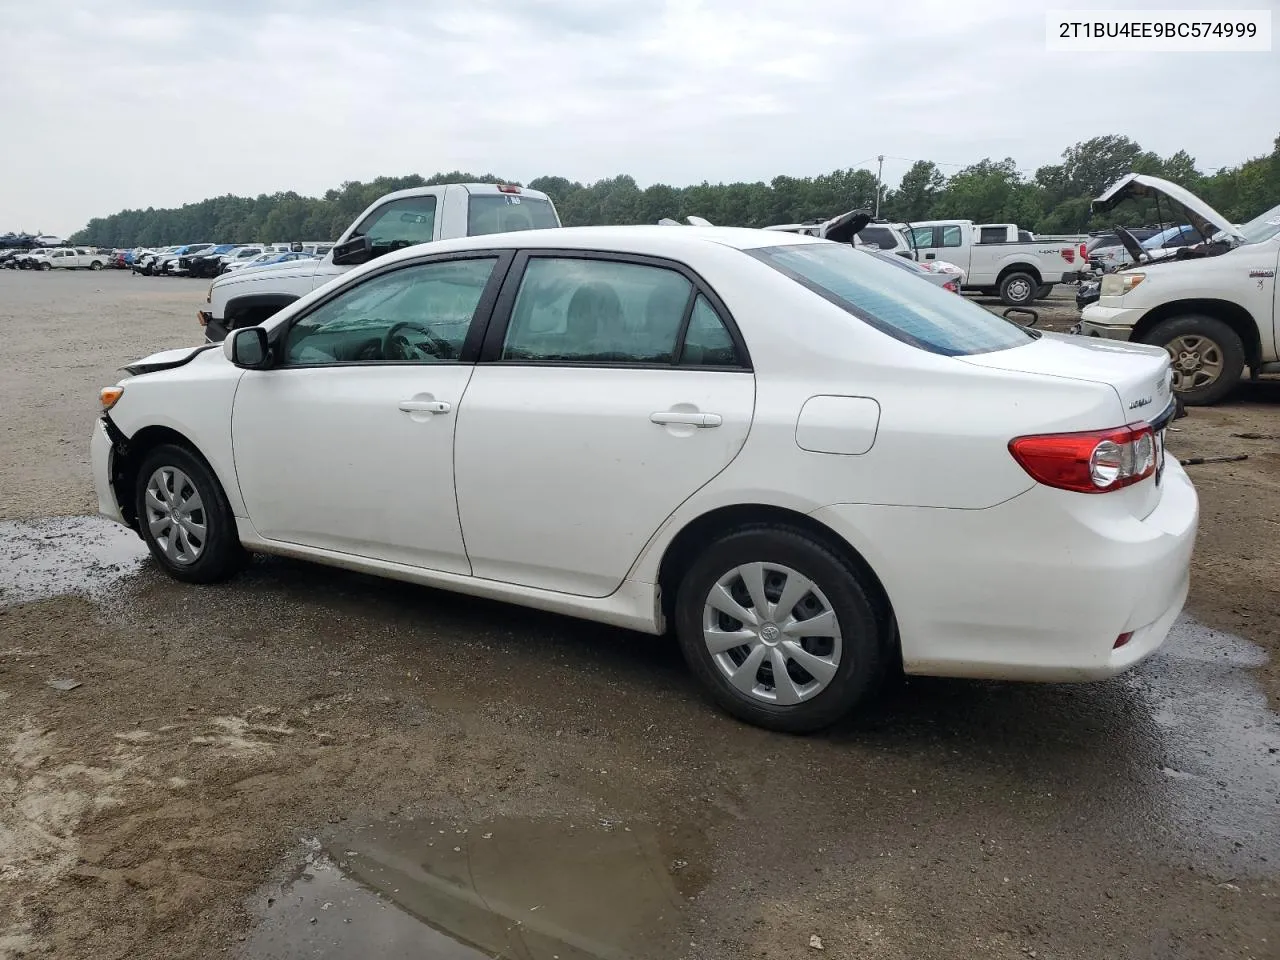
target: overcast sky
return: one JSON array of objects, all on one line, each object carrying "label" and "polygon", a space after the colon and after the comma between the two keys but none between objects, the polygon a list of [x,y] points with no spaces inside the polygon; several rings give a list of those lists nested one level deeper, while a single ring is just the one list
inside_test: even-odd
[{"label": "overcast sky", "polygon": [[[1044,11],[1067,4],[1021,0],[876,0],[383,0],[377,4],[343,0],[213,0],[205,3],[0,0],[0,229],[69,234],[91,218],[129,207],[172,206],[226,193],[249,195],[291,189],[312,196],[347,180],[458,169],[526,181],[548,173],[586,182],[628,172],[643,186],[804,176],[873,163],[874,154],[886,153],[885,180],[895,182],[914,158],[934,159],[949,173],[980,158],[1012,156],[1026,172],[1058,159],[1065,146],[1097,134],[1123,133],[1164,156],[1184,147],[1208,170],[1268,152],[1280,129],[1280,54],[1046,53]],[[1193,7],[1197,4],[1127,0],[1125,8]],[[1239,0],[1231,5],[1276,10],[1276,0]]]}]

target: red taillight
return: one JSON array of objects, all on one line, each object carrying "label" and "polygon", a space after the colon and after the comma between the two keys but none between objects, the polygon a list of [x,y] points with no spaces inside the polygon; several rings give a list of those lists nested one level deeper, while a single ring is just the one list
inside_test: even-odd
[{"label": "red taillight", "polygon": [[1101,431],[1017,437],[1008,444],[1011,454],[1033,479],[1048,486],[1083,493],[1102,493],[1120,489],[1139,482],[1154,473],[1156,466],[1155,440],[1151,427],[1143,422],[1132,426]]},{"label": "red taillight", "polygon": [[1086,242],[1079,245],[1079,256],[1082,263],[1087,263],[1088,259],[1087,246]]},{"label": "red taillight", "polygon": [[949,280],[943,284],[944,289],[946,289],[954,293],[959,293],[960,289],[959,284],[953,280]]},{"label": "red taillight", "polygon": [[1113,645],[1113,649],[1118,649],[1128,643],[1133,638],[1133,630],[1119,635],[1118,636]]},{"label": "red taillight", "polygon": [[515,185],[503,184],[498,184],[497,188],[500,192],[504,193],[517,194],[521,193],[521,188]]},{"label": "red taillight", "polygon": [[1060,252],[1063,258],[1065,259],[1067,263],[1074,263],[1075,257],[1075,250],[1071,248],[1063,248]]}]

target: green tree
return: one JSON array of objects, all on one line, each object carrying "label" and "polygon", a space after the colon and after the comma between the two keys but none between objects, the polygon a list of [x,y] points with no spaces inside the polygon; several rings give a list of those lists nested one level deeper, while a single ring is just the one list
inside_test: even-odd
[{"label": "green tree", "polygon": [[897,189],[888,194],[882,211],[894,219],[906,221],[926,219],[938,195],[945,185],[945,178],[932,161],[919,160],[904,174]]}]

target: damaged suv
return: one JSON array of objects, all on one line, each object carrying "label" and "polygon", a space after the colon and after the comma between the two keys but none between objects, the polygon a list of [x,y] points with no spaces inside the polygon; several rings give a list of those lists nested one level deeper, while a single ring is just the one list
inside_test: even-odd
[{"label": "damaged suv", "polygon": [[1085,307],[1074,332],[1089,336],[1142,342],[1164,347],[1172,359],[1175,391],[1186,405],[1210,405],[1223,399],[1238,382],[1247,366],[1251,377],[1280,372],[1280,314],[1277,302],[1276,272],[1280,267],[1280,205],[1238,227],[1186,189],[1157,177],[1129,173],[1093,203],[1094,211],[1108,211],[1127,199],[1166,201],[1202,236],[1203,242],[1172,250],[1148,251],[1122,226],[1115,229],[1135,263],[1102,278],[1099,300]]}]

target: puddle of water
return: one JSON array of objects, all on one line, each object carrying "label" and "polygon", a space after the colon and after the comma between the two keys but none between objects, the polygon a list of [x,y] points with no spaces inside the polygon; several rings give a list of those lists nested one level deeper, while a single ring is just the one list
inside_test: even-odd
[{"label": "puddle of water", "polygon": [[26,521],[0,521],[0,604],[25,602],[74,593],[98,597],[117,581],[137,571],[147,553],[145,545],[135,533],[104,518],[95,516],[79,516]]},{"label": "puddle of water", "polygon": [[1190,842],[1239,873],[1270,872],[1280,860],[1280,778],[1280,717],[1271,711],[1251,671],[1266,662],[1266,653],[1245,639],[1207,628],[1185,616],[1176,623],[1161,654],[1160,661],[1129,676],[1128,683],[1148,701],[1152,719],[1159,729],[1164,756],[1159,769],[1165,784],[1157,793],[1179,828],[1183,843]]},{"label": "puddle of water", "polygon": [[404,821],[374,824],[331,839],[326,856],[312,857],[301,878],[271,893],[260,893],[252,906],[261,920],[246,944],[245,960],[374,956],[396,960],[472,960],[483,956],[518,960],[655,960],[678,956],[684,943],[682,907],[701,885],[701,872],[688,864],[693,850],[645,824],[588,824],[509,818],[462,826],[442,821]]}]

